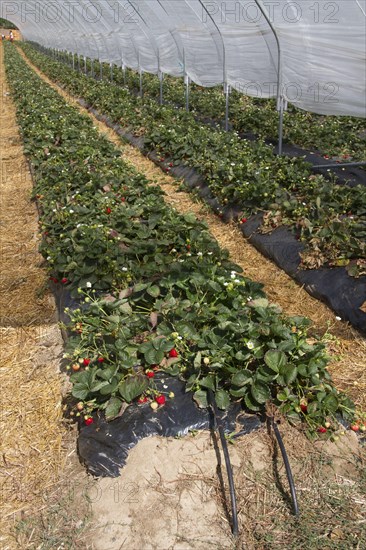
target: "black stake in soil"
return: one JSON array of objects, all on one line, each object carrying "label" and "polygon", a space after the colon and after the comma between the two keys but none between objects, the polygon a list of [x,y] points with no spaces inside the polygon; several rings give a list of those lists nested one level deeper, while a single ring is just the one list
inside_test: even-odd
[{"label": "black stake in soil", "polygon": [[238,536],[238,527],[237,506],[234,482],[233,474],[228,448],[227,441],[225,437],[224,429],[220,418],[219,417],[218,409],[216,403],[212,390],[208,389],[208,399],[210,407],[213,413],[214,419],[215,424],[214,429],[218,429],[224,456],[228,479],[229,485],[231,503],[232,515],[232,532],[234,536]]},{"label": "black stake in soil", "polygon": [[279,430],[276,422],[273,417],[268,417],[270,425],[273,429],[279,446],[281,451],[281,453],[284,463],[292,497],[294,514],[295,516],[299,516],[299,511],[297,499],[295,486],[290,465],[285,447]]}]

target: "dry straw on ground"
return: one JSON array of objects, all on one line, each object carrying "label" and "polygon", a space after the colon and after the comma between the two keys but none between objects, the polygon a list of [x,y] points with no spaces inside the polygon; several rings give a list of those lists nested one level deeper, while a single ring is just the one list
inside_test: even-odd
[{"label": "dry straw on ground", "polygon": [[1,518],[0,547],[5,549],[18,547],[14,537],[14,526],[29,510],[40,509],[45,505],[45,500],[60,477],[66,456],[62,438],[61,383],[59,371],[59,358],[62,348],[59,330],[55,322],[55,307],[50,294],[44,291],[47,285],[47,274],[40,266],[42,259],[38,252],[38,229],[36,208],[30,201],[31,179],[23,153],[15,117],[15,111],[5,79],[3,60],[3,48],[0,44],[0,113],[1,117],[0,132],[1,163],[0,170],[0,243],[1,247],[0,282],[0,348],[1,354],[0,377],[0,424],[1,442],[0,465],[0,514]]}]

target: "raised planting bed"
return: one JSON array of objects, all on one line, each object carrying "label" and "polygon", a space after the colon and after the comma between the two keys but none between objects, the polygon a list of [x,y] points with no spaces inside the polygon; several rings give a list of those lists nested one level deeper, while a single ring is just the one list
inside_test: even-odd
[{"label": "raised planting bed", "polygon": [[310,166],[301,158],[293,159],[275,156],[271,147],[262,142],[251,142],[241,139],[234,133],[225,133],[197,123],[193,115],[167,106],[159,107],[154,100],[138,98],[112,83],[93,81],[50,59],[26,45],[24,50],[49,76],[60,83],[71,93],[83,99],[83,103],[162,166],[164,170],[183,178],[190,187],[199,187],[201,196],[225,219],[237,219],[246,237],[264,253],[306,288],[311,294],[324,301],[344,320],[348,321],[362,332],[366,333],[366,276],[366,186],[361,184],[343,185],[313,173]]},{"label": "raised planting bed", "polygon": [[292,423],[305,427],[311,437],[316,434],[333,435],[338,428],[336,416],[353,419],[354,407],[347,397],[336,390],[326,369],[327,359],[323,344],[307,338],[308,320],[300,316],[288,317],[268,301],[260,285],[244,277],[208,232],[206,226],[190,214],[182,216],[165,204],[160,190],[123,162],[117,149],[95,130],[90,119],[71,107],[30,69],[14,47],[5,44],[7,74],[12,90],[25,148],[34,176],[34,198],[38,201],[43,238],[41,250],[61,303],[74,300],[63,312],[66,341],[65,363],[73,386],[73,414],[79,417],[88,436],[98,438],[98,424],[106,419],[116,425],[140,407],[163,417],[175,396],[161,378],[177,377],[199,408],[207,409],[207,390],[213,390],[218,408],[225,411],[233,403],[239,410],[262,414],[269,410],[285,415]]}]

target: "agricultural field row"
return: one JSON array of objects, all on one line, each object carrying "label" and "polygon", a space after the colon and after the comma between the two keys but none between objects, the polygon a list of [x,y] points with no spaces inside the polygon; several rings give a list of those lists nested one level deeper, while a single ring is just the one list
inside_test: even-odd
[{"label": "agricultural field row", "polygon": [[[321,152],[325,159],[333,159],[339,161],[365,161],[366,137],[366,131],[364,119],[352,117],[325,116],[303,111],[290,104],[284,114],[284,141],[313,151]],[[264,99],[246,96],[233,89],[230,94],[229,107],[229,123],[232,129],[241,135],[252,134],[260,139],[276,142],[278,134],[278,115],[275,99]],[[222,86],[216,86],[212,88],[203,88],[191,82],[190,89],[189,104],[193,114],[205,120],[210,120],[222,125],[225,118],[225,97]],[[163,86],[163,96],[165,102],[185,108],[185,92],[183,79],[165,76]],[[113,79],[122,86],[126,82],[127,87],[135,93],[139,93],[139,74],[130,69],[126,69],[126,78],[121,68],[113,68]],[[143,77],[143,94],[156,100],[159,98],[159,91],[160,83],[158,77],[144,72]],[[108,78],[110,71],[108,66],[104,64],[104,78]],[[95,66],[95,73],[98,74],[98,70]]]},{"label": "agricultural field row", "polygon": [[[326,369],[327,359],[323,344],[307,338],[308,320],[302,317],[285,317],[277,306],[269,303],[260,285],[244,277],[208,232],[206,226],[191,214],[181,215],[164,203],[161,191],[122,160],[119,151],[96,130],[89,118],[81,115],[33,72],[11,44],[5,44],[7,78],[10,83],[27,156],[34,174],[34,198],[38,201],[42,236],[41,250],[54,287],[77,300],[77,307],[64,310],[71,318],[66,327],[69,335],[65,359],[72,383],[77,413],[87,424],[93,423],[93,410],[104,410],[109,420],[117,415],[124,403],[138,402],[142,406],[160,407],[175,396],[156,391],[154,378],[161,373],[177,376],[186,381],[186,388],[201,407],[207,407],[207,389],[213,390],[220,409],[226,409],[231,401],[239,401],[250,411],[265,411],[270,403],[297,425],[304,422],[310,436],[318,432],[332,436],[337,429],[336,414],[352,420],[355,408],[347,397],[336,390]],[[129,97],[127,92],[103,83],[93,83],[44,58],[44,65],[50,72],[59,70],[84,92],[97,92],[102,103],[104,88],[106,105],[111,92]],[[132,103],[120,106],[126,114]],[[273,162],[287,163],[284,159],[273,158]],[[213,141],[222,134],[213,132]],[[133,113],[139,121],[140,113]]]},{"label": "agricultural field row", "polygon": [[[313,151],[320,152],[325,158],[343,161],[365,161],[366,137],[365,122],[362,118],[319,115],[301,110],[290,104],[284,114],[284,141]],[[259,92],[257,97],[251,97],[232,89],[229,104],[229,121],[232,129],[240,134],[252,134],[260,139],[276,141],[278,133],[278,116],[275,99],[261,99]],[[204,88],[190,82],[189,105],[194,115],[221,125],[225,117],[225,97],[222,86],[215,86],[211,88]],[[114,82],[131,90],[136,95],[140,93],[140,76],[138,72],[126,67],[124,71],[119,67],[102,62],[102,73],[99,61],[87,59],[78,61],[74,55],[74,66],[81,70],[86,69],[89,74],[93,71],[97,78],[108,80],[112,78]],[[184,79],[163,75],[163,102],[185,109],[185,86]],[[142,73],[143,95],[156,101],[159,99],[160,81],[158,76],[150,73]],[[63,61],[72,65],[72,56],[66,52],[60,52]],[[318,88],[314,84],[314,98]],[[297,90],[293,85],[295,97]],[[329,96],[333,95],[329,87]]]},{"label": "agricultural field row", "polygon": [[351,276],[358,277],[366,273],[366,186],[338,186],[335,181],[313,173],[309,164],[300,158],[277,157],[272,148],[261,139],[255,142],[242,139],[234,132],[226,132],[198,123],[194,115],[168,105],[160,106],[150,97],[140,98],[114,82],[92,80],[36,51],[32,46],[26,44],[21,46],[30,58],[52,79],[59,83],[72,94],[83,99],[91,106],[136,136],[143,137],[145,152],[156,151],[168,173],[174,165],[185,165],[195,169],[203,178],[223,206],[236,205],[240,210],[237,220],[244,224],[253,213],[264,215],[260,231],[267,233],[281,226],[287,226],[302,244],[301,267],[307,269],[323,267],[345,266]]}]

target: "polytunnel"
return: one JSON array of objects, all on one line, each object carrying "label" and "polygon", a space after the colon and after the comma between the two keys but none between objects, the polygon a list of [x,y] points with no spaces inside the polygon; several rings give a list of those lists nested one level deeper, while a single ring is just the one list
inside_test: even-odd
[{"label": "polytunnel", "polygon": [[[235,483],[247,478],[247,457],[231,465],[229,444],[253,433],[242,445],[249,449],[258,433],[268,447],[267,468],[287,502],[286,530],[290,513],[307,517],[302,493],[299,507],[287,449],[289,426],[333,444],[348,431],[366,431],[366,417],[333,382],[326,366],[342,349],[342,363],[349,354],[347,386],[360,386],[363,341],[358,333],[366,332],[366,185],[363,171],[352,167],[364,165],[365,131],[361,120],[337,119],[325,129],[332,140],[318,130],[334,116],[366,117],[365,86],[366,0],[27,0],[0,0],[0,17],[17,25],[28,45],[4,36],[0,52],[4,60],[4,111],[14,111],[1,126],[8,146],[23,142],[20,184],[23,195],[24,169],[29,168],[29,183],[38,210],[41,252],[55,304],[65,346],[59,371],[70,375],[70,391],[63,401],[62,415],[79,423],[77,453],[88,473],[96,477],[119,478],[131,450],[143,439],[162,436],[174,440],[210,430],[226,518],[234,536],[238,536],[246,488],[236,494]],[[208,210],[230,226],[219,243],[190,205],[178,208],[177,192],[192,191]],[[261,258],[267,258],[297,282],[280,298],[276,274]],[[329,306],[329,312],[314,304],[304,304],[303,291]],[[278,483],[279,456],[283,462],[289,490]],[[264,126],[270,118],[269,133],[254,133],[249,118]],[[232,89],[231,132],[221,132],[223,112],[228,131],[229,100]],[[139,150],[134,162],[124,154],[126,141]],[[295,141],[306,129],[306,119],[313,121],[309,141]],[[282,157],[282,121],[288,103],[295,107],[285,117],[285,145]],[[262,255],[242,254],[244,238]],[[228,491],[222,479],[220,443],[227,473]],[[262,282],[251,281],[250,264],[255,264]],[[16,204],[14,180],[8,177],[11,204]],[[279,148],[272,139],[279,118]],[[287,135],[286,121],[294,126],[298,134]],[[320,323],[312,325],[314,306],[319,312]],[[15,165],[14,157],[6,152],[2,160]],[[243,95],[266,100],[253,102],[258,112]],[[206,96],[202,111],[196,96]],[[230,258],[236,247],[238,265]],[[258,456],[267,450],[260,442]],[[162,456],[151,446],[153,458]],[[305,111],[323,115],[311,117]]]},{"label": "polytunnel", "polygon": [[364,117],[366,113],[365,92],[366,73],[365,56],[366,0],[340,0],[333,2],[326,0],[239,0],[222,2],[218,0],[83,0],[77,2],[62,0],[29,0],[25,2],[15,0],[1,2],[1,16],[14,22],[20,29],[25,39],[37,42],[47,47],[61,49],[146,72],[185,76],[201,86],[208,87],[222,84],[228,89],[233,88],[246,95],[263,98],[278,97],[280,105],[288,102],[302,109],[320,114]]}]

